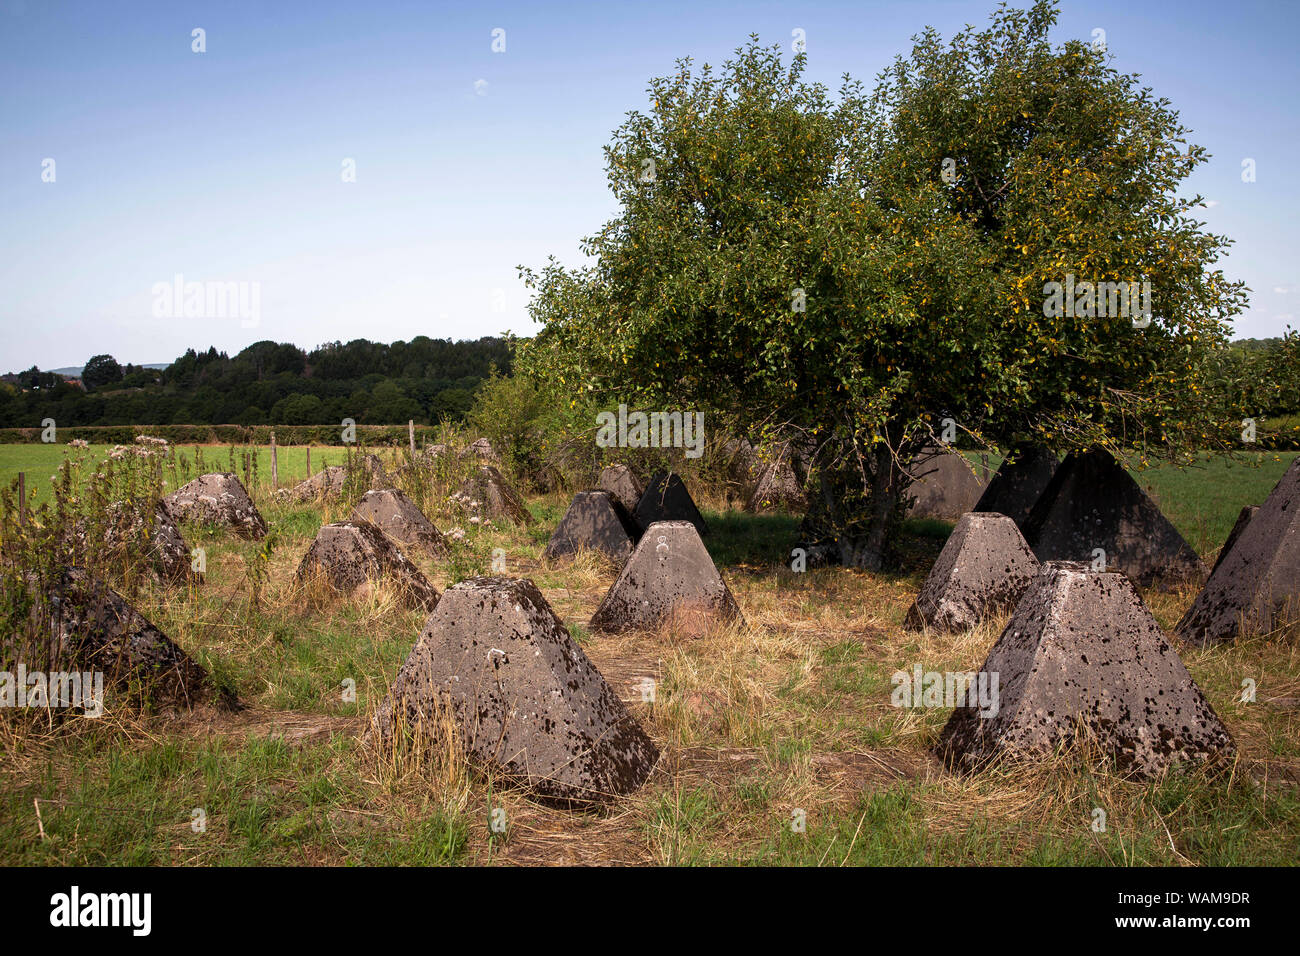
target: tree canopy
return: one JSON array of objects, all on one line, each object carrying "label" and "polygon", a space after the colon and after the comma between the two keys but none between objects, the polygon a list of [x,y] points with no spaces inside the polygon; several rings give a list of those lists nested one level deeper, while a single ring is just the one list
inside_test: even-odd
[{"label": "tree canopy", "polygon": [[[747,427],[798,436],[808,443],[843,554],[860,553],[866,567],[883,562],[908,464],[918,449],[941,438],[943,418],[984,443],[1045,442],[1061,450],[1102,445],[1154,445],[1172,456],[1213,435],[1212,407],[1200,397],[1205,366],[1226,341],[1228,319],[1244,302],[1244,288],[1211,267],[1229,241],[1206,232],[1193,215],[1202,198],[1178,196],[1177,188],[1207,154],[1187,141],[1174,109],[1081,40],[1053,46],[1047,38],[1057,9],[1042,1],[1027,11],[999,8],[986,29],[967,28],[946,44],[929,29],[879,77],[872,93],[846,74],[836,97],[804,78],[805,54],[785,65],[779,47],[763,48],[756,36],[718,71],[680,60],[675,74],[650,81],[648,112],[631,112],[606,149],[608,177],[621,213],[583,244],[594,265],[568,271],[552,259],[539,274],[523,269],[543,331],[520,355],[531,373],[610,402],[674,403],[709,408]],[[1117,294],[1149,282],[1150,321],[1139,313],[1141,294],[1119,315]],[[1072,291],[1065,314],[1051,314],[1053,281]]]}]

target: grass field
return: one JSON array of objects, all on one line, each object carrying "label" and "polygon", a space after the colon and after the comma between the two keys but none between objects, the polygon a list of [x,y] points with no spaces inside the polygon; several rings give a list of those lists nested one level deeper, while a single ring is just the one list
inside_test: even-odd
[{"label": "grass field", "polygon": [[[28,490],[35,492],[37,504],[51,498],[51,478],[68,455],[85,455],[90,460],[101,460],[113,449],[112,445],[91,445],[80,450],[64,444],[0,444],[0,483],[7,485],[21,472],[25,472]],[[307,446],[284,446],[277,449],[277,467],[280,487],[288,486],[307,478]],[[235,471],[239,471],[238,455],[250,449],[246,446],[211,445],[200,447],[212,470],[231,471],[230,453],[233,449],[237,455]],[[324,466],[344,464],[348,449],[344,446],[312,446],[310,450],[312,473],[319,472]],[[258,480],[269,485],[271,474],[271,455],[269,447],[256,448]],[[195,446],[180,446],[182,451],[192,456]]]},{"label": "grass field", "polygon": [[[272,503],[264,488],[256,495],[276,539],[261,605],[251,605],[248,571],[258,546],[205,528],[187,528],[189,541],[207,548],[208,576],[201,587],[141,592],[139,608],[246,705],[235,712],[204,704],[191,713],[75,720],[51,733],[23,733],[0,723],[0,864],[868,864],[1284,865],[1297,863],[1300,830],[1300,712],[1267,700],[1300,696],[1300,657],[1293,632],[1267,635],[1212,649],[1177,647],[1193,676],[1236,738],[1242,757],[1230,776],[1176,775],[1148,784],[1125,781],[1067,758],[1034,768],[961,777],[945,772],[928,754],[949,712],[890,706],[893,671],[978,669],[1006,618],[961,635],[904,632],[900,623],[948,529],[937,522],[912,522],[903,570],[885,575],[830,568],[794,575],[785,565],[798,516],[745,514],[714,500],[700,502],[713,531],[706,543],[744,610],[746,626],[718,628],[694,640],[663,631],[606,637],[585,627],[616,572],[591,555],[552,567],[540,555],[568,501],[556,495],[530,500],[537,526],[469,532],[449,563],[411,554],[438,588],[486,569],[493,548],[505,549],[508,575],[531,577],[663,752],[658,767],[643,790],[602,813],[572,813],[546,807],[465,767],[444,767],[435,779],[409,762],[380,762],[361,750],[358,737],[420,631],[424,615],[403,610],[381,589],[362,602],[321,601],[294,582],[294,570],[322,521],[344,517],[346,506],[298,507]],[[1150,470],[1139,478],[1203,555],[1211,560],[1242,504],[1260,502],[1286,466],[1281,458],[1249,467],[1217,461],[1187,472]],[[3,474],[54,468],[53,448],[0,446]],[[1195,595],[1189,591],[1145,595],[1162,626],[1170,628]],[[445,531],[458,519],[430,505],[431,517]],[[1258,704],[1240,700],[1245,678],[1256,681]],[[504,835],[488,827],[494,809],[507,812]],[[641,699],[644,677],[657,681],[654,702]],[[356,702],[345,701],[340,687],[349,677],[356,684]],[[1105,832],[1090,828],[1096,807],[1106,811]]]},{"label": "grass field", "polygon": [[[1220,548],[1243,505],[1261,503],[1297,453],[1291,452],[1262,452],[1239,455],[1236,459],[1207,455],[1196,465],[1184,468],[1165,465],[1130,472],[1155,500],[1191,545],[1206,557]],[[35,493],[37,503],[50,499],[50,479],[67,455],[77,452],[65,445],[46,444],[0,445],[0,484],[7,485],[21,472],[25,472],[28,490]],[[287,446],[277,449],[279,487],[287,487],[307,477],[307,447]],[[344,463],[347,453],[346,446],[311,447],[311,472],[318,472],[327,465]],[[230,470],[231,445],[202,446],[205,459],[214,470]],[[270,488],[271,467],[269,447],[256,450],[258,483]],[[94,445],[80,451],[94,461],[106,455],[112,446]],[[1001,460],[993,454],[988,465],[994,470]],[[386,460],[392,452],[386,450],[378,453]],[[192,454],[192,446],[182,446],[182,451]],[[236,448],[236,456],[248,449]]]}]

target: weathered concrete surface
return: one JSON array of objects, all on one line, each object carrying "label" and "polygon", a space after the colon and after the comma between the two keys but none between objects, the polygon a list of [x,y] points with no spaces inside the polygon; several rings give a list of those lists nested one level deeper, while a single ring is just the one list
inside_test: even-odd
[{"label": "weathered concrete surface", "polygon": [[191,549],[184,539],[177,523],[171,514],[165,502],[159,501],[155,509],[150,544],[150,552],[156,572],[163,581],[170,583],[186,583],[199,576],[192,569]]},{"label": "weathered concrete surface", "polygon": [[917,458],[909,468],[913,477],[902,493],[915,499],[908,513],[910,517],[956,520],[964,514],[973,510],[984,489],[987,476],[981,477],[976,474],[971,463],[963,456],[955,452],[939,453],[932,449]]},{"label": "weathered concrete surface", "polygon": [[529,511],[523,499],[505,480],[498,470],[490,465],[480,466],[476,475],[467,480],[458,491],[464,505],[470,512],[482,518],[491,520],[504,518],[518,524],[530,525],[536,521]]},{"label": "weathered concrete surface", "polygon": [[493,463],[500,463],[500,458],[488,438],[480,437],[465,447],[460,453],[460,458],[476,457],[481,460]]},{"label": "weathered concrete surface", "polygon": [[65,550],[60,559],[73,566],[88,565],[102,568],[105,562],[121,566],[141,557],[147,560],[149,569],[157,580],[166,585],[182,584],[201,577],[192,572],[190,550],[165,503],[160,499],[151,510],[146,502],[122,501],[111,503],[105,511],[106,525],[92,530],[89,520],[77,519],[71,526],[71,533],[64,536]]},{"label": "weathered concrete surface", "polygon": [[120,594],[83,570],[74,568],[62,571],[32,611],[43,641],[53,638],[55,661],[68,662],[79,671],[103,671],[107,709],[112,709],[117,699],[126,698],[133,705],[189,706],[208,696],[205,670],[125,600]]},{"label": "weathered concrete surface", "polygon": [[230,473],[213,473],[198,477],[163,499],[174,520],[216,524],[229,528],[239,536],[256,540],[263,538],[267,531],[267,525],[237,477]]},{"label": "weathered concrete surface", "polygon": [[410,725],[435,723],[441,701],[451,704],[461,746],[473,761],[550,801],[596,805],[632,793],[644,783],[658,759],[658,749],[577,644],[530,579],[473,578],[448,588],[375,716],[372,735],[390,736],[397,717]]},{"label": "weathered concrete surface", "polygon": [[439,559],[447,557],[449,550],[440,532],[408,496],[398,489],[385,489],[368,491],[353,509],[353,518],[374,524],[401,545],[410,548],[419,547],[432,557]]},{"label": "weathered concrete surface", "polygon": [[1236,543],[1242,533],[1259,510],[1259,506],[1248,505],[1242,508],[1216,559],[1215,563],[1211,571],[1211,575],[1221,565]]},{"label": "weathered concrete surface", "polygon": [[[275,493],[277,498],[298,503],[310,503],[342,497],[347,488],[347,467],[340,465],[330,465],[289,489],[281,489]],[[355,467],[368,472],[368,480],[362,483],[374,491],[389,486],[390,480],[380,458],[373,454],[363,454],[356,459]]]},{"label": "weathered concrete surface", "polygon": [[643,535],[635,551],[610,589],[590,621],[592,630],[612,632],[634,629],[651,629],[669,625],[690,632],[701,632],[715,621],[743,621],[740,610],[725,581],[718,571],[694,526],[688,520],[653,523]]},{"label": "weathered concrete surface", "polygon": [[581,548],[598,551],[606,555],[621,566],[633,552],[638,531],[630,516],[611,492],[605,491],[579,491],[553,534],[544,553],[544,558],[553,560],[576,553]]},{"label": "weathered concrete surface", "polygon": [[1175,629],[1182,640],[1204,645],[1229,641],[1239,636],[1271,631],[1300,620],[1300,458],[1295,459],[1256,513],[1242,526],[1239,518],[1235,541],[1231,540],[1204,587]]},{"label": "weathered concrete surface", "polygon": [[905,626],[917,630],[924,625],[950,632],[970,629],[1000,610],[1015,605],[1038,570],[1039,563],[1013,521],[1005,515],[973,512],[966,514],[960,519],[927,577],[920,593],[906,616]]},{"label": "weathered concrete surface", "polygon": [[1093,573],[1080,563],[1051,562],[1035,577],[979,673],[999,676],[996,714],[981,718],[978,707],[958,706],[942,732],[936,749],[942,760],[958,770],[974,770],[997,758],[1043,759],[1058,747],[1087,740],[1111,760],[1119,771],[1137,776],[1156,776],[1182,761],[1191,765],[1233,758],[1236,744],[1151,616],[1131,580],[1121,573]]},{"label": "weathered concrete surface", "polygon": [[601,472],[596,489],[610,492],[630,516],[635,510],[644,490],[640,481],[627,465],[615,464],[607,467]]},{"label": "weathered concrete surface", "polygon": [[1185,582],[1204,580],[1206,566],[1161,511],[1118,462],[1104,449],[1071,454],[1062,462],[1023,527],[1027,542],[1041,561],[1058,560],[1093,561],[1095,548],[1104,550],[1107,570],[1119,570],[1144,586],[1172,587]]},{"label": "weathered concrete surface", "polygon": [[324,500],[340,496],[343,492],[346,480],[346,467],[334,465],[324,468],[311,477],[288,489],[281,489],[276,492],[277,498],[298,503],[306,503]]},{"label": "weathered concrete surface", "polygon": [[764,468],[764,464],[757,451],[746,438],[728,439],[718,445],[719,460],[725,463],[727,477],[743,489],[748,489],[754,486],[759,479]]},{"label": "weathered concrete surface", "polygon": [[788,452],[783,451],[780,456],[766,465],[763,469],[754,490],[746,504],[744,510],[751,513],[781,509],[792,511],[803,511],[807,505],[803,489],[791,465]]},{"label": "weathered concrete surface", "polygon": [[976,512],[991,512],[1008,516],[1023,530],[1033,507],[1050,482],[1059,463],[1056,454],[1045,446],[1031,445],[1017,449],[1014,462],[1010,457],[1004,460],[972,509]]},{"label": "weathered concrete surface", "polygon": [[378,527],[366,521],[349,520],[322,526],[316,538],[300,563],[297,574],[300,581],[314,575],[322,576],[334,590],[350,596],[382,582],[393,585],[405,606],[432,611],[439,600],[438,592],[422,573]]},{"label": "weathered concrete surface", "polygon": [[680,476],[675,473],[657,472],[651,479],[632,514],[633,519],[643,532],[656,522],[688,521],[693,524],[700,535],[708,534],[707,526]]}]

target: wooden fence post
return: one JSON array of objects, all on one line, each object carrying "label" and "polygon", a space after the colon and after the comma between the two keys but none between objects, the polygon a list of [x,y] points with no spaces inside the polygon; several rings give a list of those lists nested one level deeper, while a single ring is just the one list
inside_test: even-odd
[{"label": "wooden fence post", "polygon": [[408,428],[411,459],[414,460],[416,453],[415,437],[413,420],[408,420]]},{"label": "wooden fence post", "polygon": [[311,464],[311,450],[309,444],[306,450],[306,462],[307,476],[309,479],[312,475]]},{"label": "wooden fence post", "polygon": [[275,433],[272,428],[270,436],[271,448],[271,463],[272,491],[278,490],[278,460]]}]

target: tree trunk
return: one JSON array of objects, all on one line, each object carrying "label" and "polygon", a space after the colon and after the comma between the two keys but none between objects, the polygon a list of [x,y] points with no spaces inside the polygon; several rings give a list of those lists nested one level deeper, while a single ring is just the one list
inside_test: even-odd
[{"label": "tree trunk", "polygon": [[884,570],[892,560],[892,545],[899,515],[898,508],[906,477],[899,467],[888,445],[882,442],[876,445],[871,455],[871,470],[865,534],[859,537],[843,536],[840,541],[841,558],[843,565],[873,571]]}]

